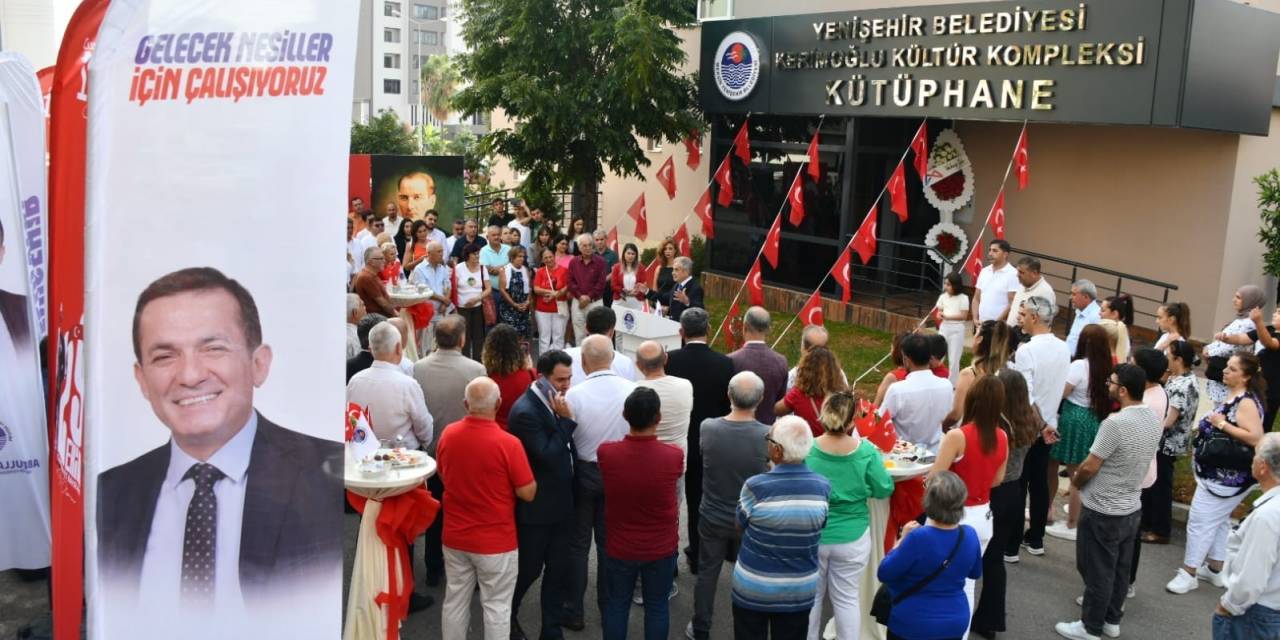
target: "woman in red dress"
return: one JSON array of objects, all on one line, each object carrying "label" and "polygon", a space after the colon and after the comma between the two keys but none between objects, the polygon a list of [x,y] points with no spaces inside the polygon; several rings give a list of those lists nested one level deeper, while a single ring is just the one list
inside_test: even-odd
[{"label": "woman in red dress", "polygon": [[781,416],[793,413],[806,420],[816,437],[826,431],[819,420],[822,406],[828,395],[847,389],[838,360],[833,352],[825,347],[814,347],[802,356],[797,366],[796,383],[775,406],[775,415]]},{"label": "woman in red dress", "polygon": [[501,323],[492,328],[485,339],[481,359],[487,374],[499,387],[501,400],[495,419],[505,430],[510,409],[536,379],[530,357],[525,349],[518,333],[512,326]]}]

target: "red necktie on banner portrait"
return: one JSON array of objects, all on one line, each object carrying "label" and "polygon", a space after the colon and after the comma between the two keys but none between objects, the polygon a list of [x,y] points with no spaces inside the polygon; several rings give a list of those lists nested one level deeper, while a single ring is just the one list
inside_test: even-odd
[{"label": "red necktie on banner portrait", "polygon": [[915,135],[911,143],[911,148],[914,156],[913,161],[914,168],[922,181],[924,180],[927,172],[928,163],[927,130],[926,123],[922,122]]},{"label": "red necktie on banner portrait", "polygon": [[804,188],[803,190],[802,172],[797,172],[788,193],[788,200],[790,207],[789,221],[792,226],[799,226],[803,220],[805,215],[804,202]]},{"label": "red necktie on banner portrait", "polygon": [[742,161],[744,165],[749,166],[751,161],[750,143],[748,133],[748,122],[744,121],[736,138],[735,136],[733,153]]},{"label": "red necktie on banner portrait", "polygon": [[667,193],[669,199],[674,199],[676,191],[676,185],[674,171],[674,155],[672,155],[660,166],[657,172],[656,177],[659,183]]},{"label": "red necktie on banner portrait", "polygon": [[679,255],[687,257],[691,257],[691,248],[690,237],[686,228],[685,224],[682,223],[676,232],[672,237],[672,240],[676,245]]},{"label": "red necktie on banner portrait", "polygon": [[995,201],[987,219],[986,223],[992,230],[997,239],[1005,239],[1005,205],[1004,201],[1005,197],[1003,188],[1002,188]]},{"label": "red necktie on banner portrait", "polygon": [[700,164],[701,154],[700,146],[701,144],[701,132],[696,130],[690,133],[688,137],[684,138],[683,143],[687,152],[687,156],[686,165],[691,169],[696,170]]},{"label": "red necktie on banner portrait", "polygon": [[852,242],[843,248],[839,257],[836,262],[832,267],[831,274],[842,288],[842,294],[841,298],[842,302],[847,303],[850,301],[852,284],[851,279],[851,261],[850,252]]},{"label": "red necktie on banner portrait", "polygon": [[824,320],[821,293],[815,290],[810,297],[800,312],[799,316],[805,326],[813,325],[824,326]]},{"label": "red necktie on banner portrait", "polygon": [[751,305],[756,306],[762,306],[764,303],[764,295],[762,283],[762,273],[759,258],[753,264],[746,277],[745,283]]},{"label": "red necktie on banner portrait", "polygon": [[772,267],[776,269],[778,264],[778,256],[780,244],[781,220],[781,212],[775,218],[774,222],[766,236],[762,250],[763,256],[768,260]]},{"label": "red necktie on banner portrait", "polygon": [[820,160],[818,148],[819,142],[819,134],[816,130],[807,151],[808,161],[807,171],[810,177],[815,184],[819,182],[821,174]]},{"label": "red necktie on banner portrait", "polygon": [[732,201],[734,193],[733,191],[731,163],[730,158],[726,156],[717,170],[715,174],[714,179],[719,187],[719,192],[717,198],[718,204],[722,206],[728,206]]},{"label": "red necktie on banner portrait", "polygon": [[709,185],[697,202],[694,207],[694,212],[701,222],[702,228],[702,234],[705,238],[710,239],[714,238],[714,224],[712,214],[712,206],[711,189]]},{"label": "red necktie on banner portrait", "polygon": [[1019,187],[1019,191],[1025,189],[1029,182],[1029,168],[1028,145],[1026,128],[1025,123],[1017,143],[1014,154],[1014,171],[1017,177]]},{"label": "red necktie on banner portrait", "polygon": [[887,189],[891,197],[891,208],[898,216],[901,222],[906,222],[908,218],[908,209],[904,168],[902,162],[899,163],[892,174],[887,186]]},{"label": "red necktie on banner portrait", "polygon": [[878,214],[878,208],[873,206],[866,216],[850,242],[850,246],[857,252],[862,263],[866,265],[876,252],[877,242],[876,236],[877,230],[876,218]]},{"label": "red necktie on banner portrait", "polygon": [[647,213],[644,194],[642,192],[628,210],[628,214],[635,222],[635,228],[634,235],[638,240],[643,241],[647,239]]},{"label": "red necktie on banner portrait", "polygon": [[607,235],[607,246],[617,254],[621,254],[619,246],[619,234],[616,225],[610,229]]},{"label": "red necktie on banner portrait", "polygon": [[981,253],[981,237],[979,236],[970,251],[969,255],[966,259],[961,268],[962,272],[969,274],[975,285],[983,267]]}]

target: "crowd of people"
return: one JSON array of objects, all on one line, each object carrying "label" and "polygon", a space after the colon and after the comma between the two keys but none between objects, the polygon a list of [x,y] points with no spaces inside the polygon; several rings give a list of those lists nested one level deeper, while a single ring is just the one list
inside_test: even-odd
[{"label": "crowd of people", "polygon": [[[1005,633],[1006,564],[1045,554],[1044,536],[1073,540],[1082,587],[1080,619],[1056,624],[1058,635],[1079,640],[1118,636],[1144,544],[1170,543],[1174,462],[1192,454],[1197,486],[1190,510],[1184,561],[1165,588],[1180,595],[1206,582],[1225,590],[1213,615],[1214,638],[1278,637],[1280,624],[1280,434],[1265,434],[1280,400],[1269,381],[1280,372],[1280,338],[1261,318],[1262,292],[1243,286],[1234,298],[1238,317],[1199,352],[1190,345],[1189,308],[1176,302],[1162,305],[1155,317],[1161,333],[1152,347],[1130,337],[1134,302],[1124,294],[1101,300],[1091,281],[1072,282],[1066,339],[1054,335],[1057,298],[1032,257],[1010,264],[1008,243],[996,239],[970,299],[959,276],[950,277],[937,305],[937,326],[895,336],[891,369],[872,400],[855,392],[822,326],[804,327],[796,367],[766,343],[772,323],[768,310],[752,306],[743,317],[744,346],[726,356],[708,346],[710,323],[690,262],[664,241],[654,270],[646,269],[634,244],[610,257],[603,234],[558,235],[540,211],[497,200],[482,241],[476,221],[462,221],[442,243],[434,219],[396,221],[397,239],[378,244],[376,215],[351,237],[349,262],[364,256],[348,295],[348,401],[367,407],[377,437],[426,450],[440,465],[427,485],[444,509],[425,537],[426,583],[446,585],[441,616],[444,639],[465,638],[477,586],[486,638],[525,638],[516,616],[527,591],[541,578],[539,639],[584,629],[592,545],[596,555],[594,590],[604,638],[626,638],[632,605],[643,605],[645,638],[667,638],[673,625],[694,640],[731,625],[735,638],[820,638],[828,610],[837,639],[857,639],[869,615],[886,625],[888,638],[944,639]],[[682,348],[671,350],[647,341],[630,358],[615,349],[615,308],[648,305],[679,321]],[[398,317],[384,287],[405,276],[431,290],[430,313]],[[691,621],[670,619],[681,551],[695,580]],[[887,469],[888,453],[906,448],[930,466],[921,477],[894,480]],[[732,621],[713,620],[719,577],[730,562]],[[1242,525],[1233,529],[1230,516],[1257,484],[1263,492]],[[1201,388],[1193,371],[1203,361],[1212,411],[1197,420]],[[1053,508],[1062,469],[1070,480],[1065,512]],[[872,527],[871,505],[888,502],[884,534]],[[425,349],[415,362],[405,354],[411,332]],[[860,591],[869,571],[883,587],[875,595]],[[411,611],[432,606],[429,595],[413,594]],[[971,334],[973,358],[962,368],[962,353]],[[876,429],[887,421],[893,426],[888,440]],[[687,546],[680,549],[682,505]]]}]

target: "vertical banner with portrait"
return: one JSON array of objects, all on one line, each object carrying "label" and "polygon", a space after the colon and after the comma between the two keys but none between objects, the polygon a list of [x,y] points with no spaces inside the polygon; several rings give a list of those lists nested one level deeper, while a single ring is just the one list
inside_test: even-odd
[{"label": "vertical banner with portrait", "polygon": [[447,236],[452,220],[462,219],[465,193],[463,177],[464,164],[462,156],[419,156],[373,155],[370,162],[372,185],[370,208],[380,216],[390,211],[389,207],[397,206],[399,217],[419,221],[427,210],[435,209],[438,213],[438,223]]},{"label": "vertical banner with portrait", "polygon": [[[316,214],[344,209],[358,4],[324,0],[113,0],[102,22],[90,68],[86,201],[85,410],[90,637],[271,637],[334,638],[341,634],[344,370],[343,298],[332,293],[344,274],[341,218]],[[156,210],[157,194],[169,203],[163,216]]]},{"label": "vertical banner with portrait", "polygon": [[34,68],[19,54],[0,51],[0,499],[5,515],[0,518],[0,571],[15,568],[35,569],[49,566],[51,537],[49,494],[48,441],[43,380],[41,374],[38,345],[46,333],[45,186],[43,104]]}]

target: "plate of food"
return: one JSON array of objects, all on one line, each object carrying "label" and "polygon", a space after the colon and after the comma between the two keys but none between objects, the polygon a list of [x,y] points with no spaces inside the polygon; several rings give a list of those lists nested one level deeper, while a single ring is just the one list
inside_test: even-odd
[{"label": "plate of food", "polygon": [[400,468],[409,468],[424,465],[428,457],[426,453],[421,451],[401,448],[397,447],[392,449],[379,449],[374,455],[373,459],[376,461],[384,461],[388,467],[393,469]]},{"label": "plate of food", "polygon": [[927,472],[932,465],[933,456],[924,447],[908,442],[900,440],[895,443],[892,451],[883,458],[886,469],[893,478],[908,478],[922,475]]}]

